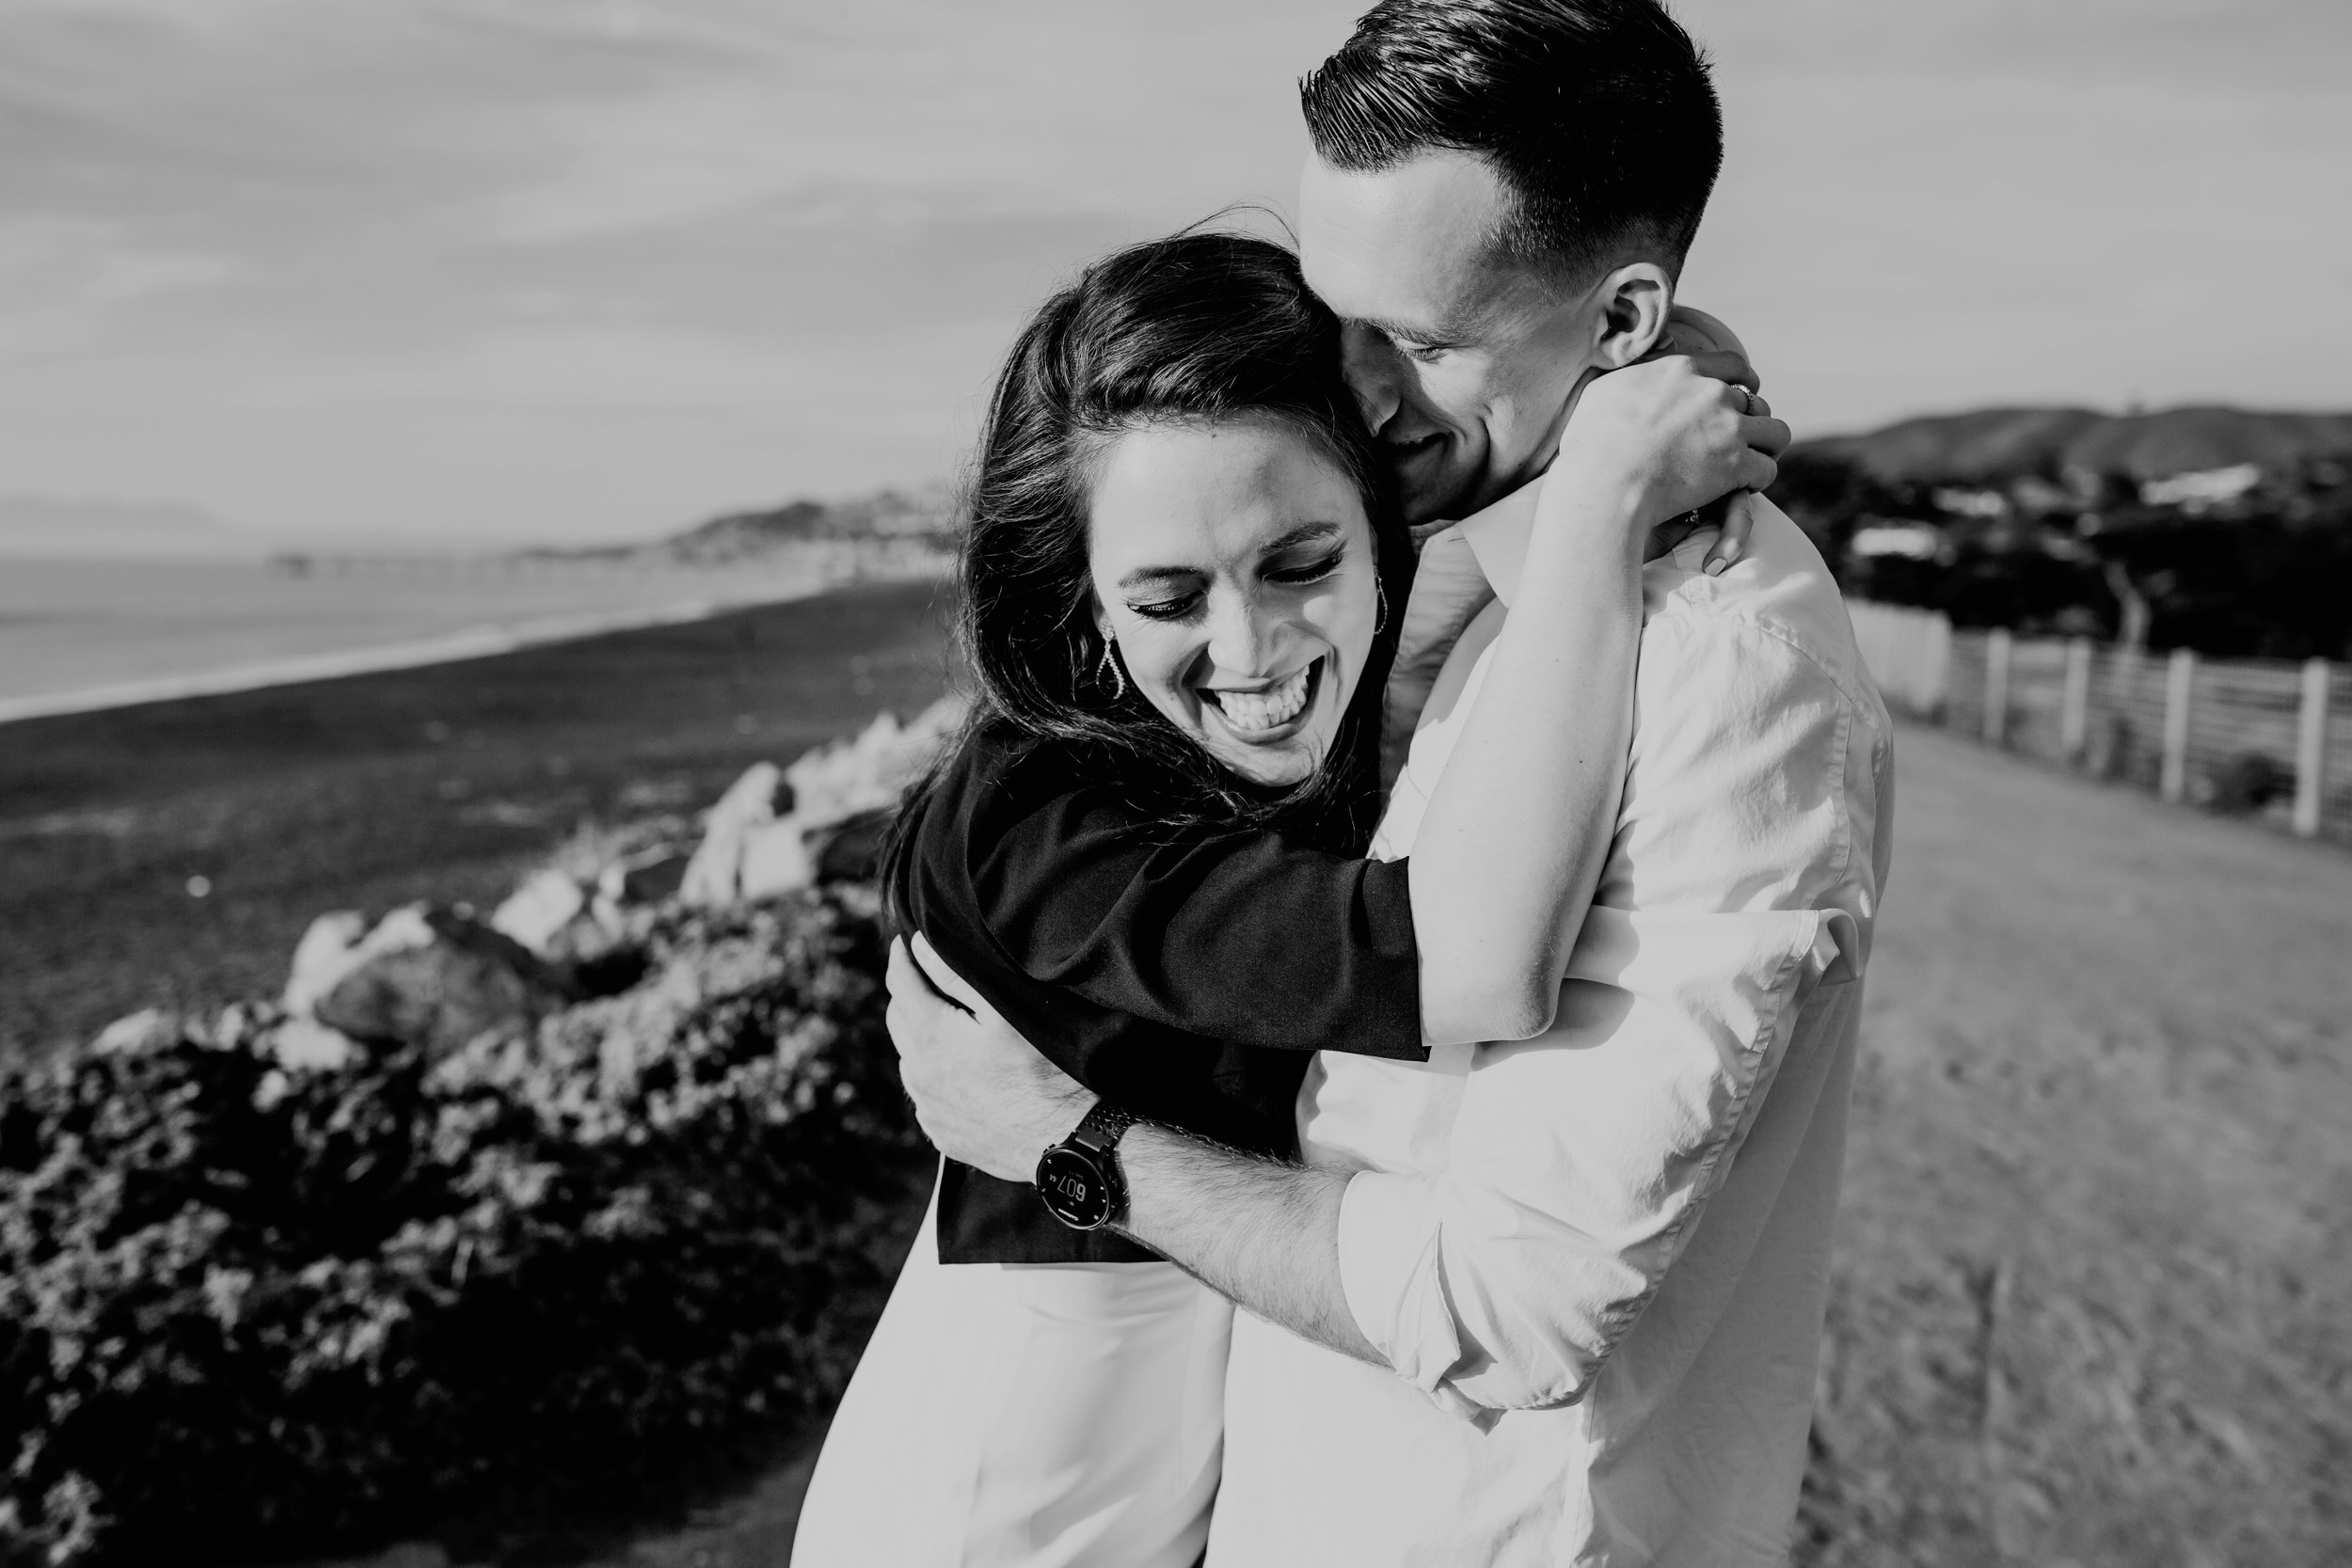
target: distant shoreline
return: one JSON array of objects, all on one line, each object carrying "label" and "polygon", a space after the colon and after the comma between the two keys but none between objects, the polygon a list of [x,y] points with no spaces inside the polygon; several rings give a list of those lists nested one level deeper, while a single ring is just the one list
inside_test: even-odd
[{"label": "distant shoreline", "polygon": [[759,592],[704,595],[661,604],[564,612],[362,647],[301,654],[232,664],[187,673],[110,682],[59,691],[0,698],[0,724],[465,661],[618,632],[695,623],[738,610],[811,598],[852,582],[900,577],[899,573],[844,575],[815,569],[797,580],[774,583]]}]

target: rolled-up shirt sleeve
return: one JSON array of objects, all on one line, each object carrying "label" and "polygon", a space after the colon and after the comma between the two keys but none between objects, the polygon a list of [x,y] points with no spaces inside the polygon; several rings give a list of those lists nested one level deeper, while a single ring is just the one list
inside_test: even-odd
[{"label": "rolled-up shirt sleeve", "polygon": [[1857,921],[1825,898],[1851,847],[1845,752],[1851,710],[1844,693],[1795,651],[1748,628],[1700,624],[1645,631],[1628,799],[1601,893],[1576,942],[1553,1027],[1534,1040],[1471,1048],[1444,1168],[1435,1172],[1364,1171],[1352,1178],[1343,1202],[1337,1247],[1343,1288],[1358,1326],[1402,1377],[1461,1416],[1575,1402],[1655,1292],[1729,1166],[1816,988],[1859,972]]}]

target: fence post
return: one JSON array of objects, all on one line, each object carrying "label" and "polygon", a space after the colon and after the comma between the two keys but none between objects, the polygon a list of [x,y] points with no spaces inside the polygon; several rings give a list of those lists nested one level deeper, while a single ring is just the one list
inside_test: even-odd
[{"label": "fence post", "polygon": [[1947,691],[1951,626],[1948,618],[1940,612],[1932,612],[1929,620],[1926,648],[1923,657],[1924,669],[1921,676],[1925,716],[1942,721]]},{"label": "fence post", "polygon": [[1981,736],[1986,744],[1998,747],[2004,743],[2008,709],[2012,641],[2010,631],[1996,628],[1990,633],[1987,644],[1986,682]]},{"label": "fence post", "polygon": [[2075,637],[2068,643],[2061,709],[2061,757],[2070,765],[2079,765],[2087,749],[2090,681],[2091,666],[2091,644],[2087,638]]},{"label": "fence post", "polygon": [[2299,836],[2315,837],[2321,825],[2330,676],[2329,663],[2321,657],[2308,660],[2303,667],[2297,748],[2296,784],[2293,816],[2293,829]]},{"label": "fence post", "polygon": [[2164,726],[2160,795],[2165,801],[2178,803],[2186,797],[2186,758],[2196,656],[2190,650],[2183,649],[2171,653],[2168,673]]}]

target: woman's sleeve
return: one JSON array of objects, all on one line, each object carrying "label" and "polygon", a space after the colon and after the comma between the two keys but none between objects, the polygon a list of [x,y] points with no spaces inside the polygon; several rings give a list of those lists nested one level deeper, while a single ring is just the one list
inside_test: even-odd
[{"label": "woman's sleeve", "polygon": [[1231,834],[1206,843],[1165,843],[1168,829],[1147,822],[1100,790],[1079,790],[1048,799],[1009,821],[974,867],[974,888],[996,942],[1033,978],[1069,988],[1102,1006],[1196,1034],[1248,1045],[1422,1059],[1418,963],[1406,862],[1379,863],[1296,847],[1272,832]]}]

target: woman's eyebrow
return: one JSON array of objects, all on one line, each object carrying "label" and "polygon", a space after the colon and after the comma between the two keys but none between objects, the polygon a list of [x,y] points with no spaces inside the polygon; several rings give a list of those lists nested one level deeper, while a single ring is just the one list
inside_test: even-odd
[{"label": "woman's eyebrow", "polygon": [[1203,576],[1197,567],[1166,565],[1137,567],[1124,574],[1119,580],[1120,588],[1126,589],[1148,585],[1172,578]]},{"label": "woman's eyebrow", "polygon": [[[1303,545],[1323,542],[1340,537],[1344,531],[1341,523],[1330,520],[1321,520],[1297,526],[1260,548],[1261,557]],[[1150,585],[1178,578],[1199,578],[1208,575],[1197,566],[1148,565],[1132,569],[1119,578],[1119,585],[1122,590]]]},{"label": "woman's eyebrow", "polygon": [[1306,544],[1323,542],[1340,536],[1343,531],[1338,521],[1323,520],[1303,525],[1291,531],[1263,547],[1261,554],[1270,554]]}]

